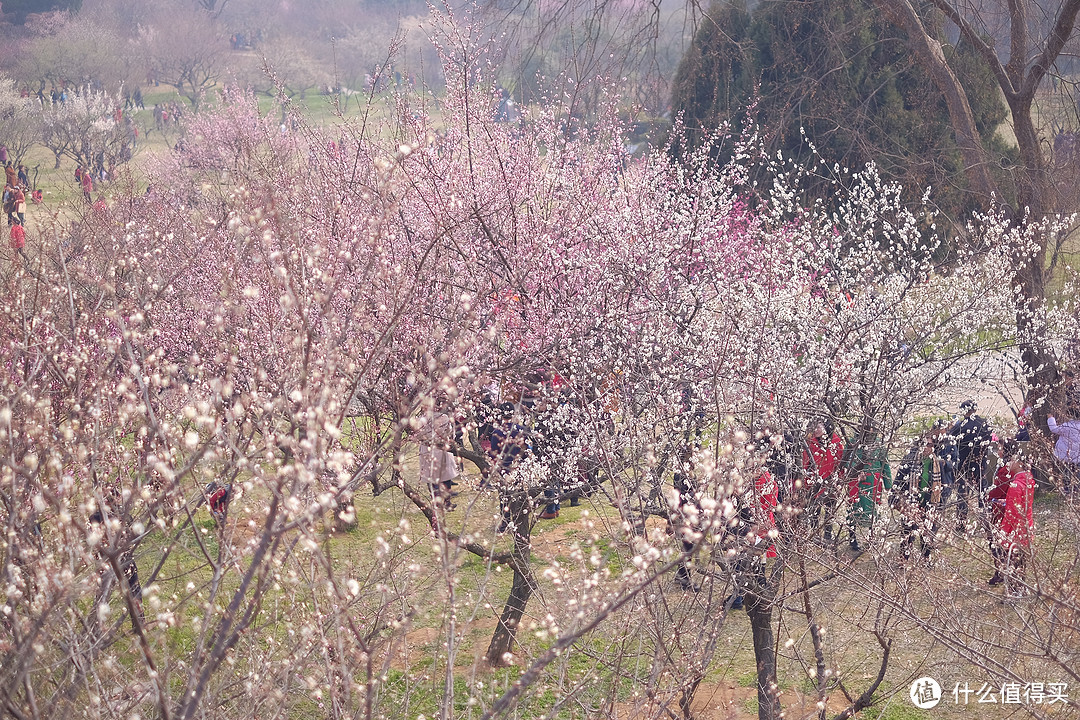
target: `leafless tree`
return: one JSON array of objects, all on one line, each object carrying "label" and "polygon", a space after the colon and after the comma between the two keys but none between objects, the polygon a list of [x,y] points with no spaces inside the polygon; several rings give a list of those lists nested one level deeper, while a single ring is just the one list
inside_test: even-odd
[{"label": "leafless tree", "polygon": [[[953,130],[972,189],[988,206],[1004,213],[1016,224],[1038,223],[1051,214],[1072,209],[1060,207],[1042,128],[1037,124],[1036,105],[1051,79],[1066,43],[1074,36],[1080,3],[1072,0],[1051,6],[1031,0],[1018,0],[1007,3],[967,3],[933,0],[930,14],[907,0],[875,0],[878,7],[904,32],[914,57],[925,68],[948,107]],[[948,62],[934,33],[934,18],[941,16],[958,29],[963,41],[976,50],[984,67],[988,68],[1008,106],[1020,162],[1010,173],[1009,185],[999,180],[989,164],[971,110],[971,101],[958,73]],[[1060,378],[1054,351],[1042,343],[1047,279],[1045,269],[1048,249],[1058,238],[1036,231],[1028,246],[1015,248],[1019,284],[1016,318],[1023,345],[1022,353],[1039,424],[1044,427],[1048,406],[1046,395],[1058,388]]]},{"label": "leafless tree", "polygon": [[139,41],[145,63],[156,80],[172,86],[197,109],[206,92],[222,78],[225,71],[228,46],[221,27],[205,13],[185,11],[174,4],[163,6],[153,17],[153,24],[143,29]]}]

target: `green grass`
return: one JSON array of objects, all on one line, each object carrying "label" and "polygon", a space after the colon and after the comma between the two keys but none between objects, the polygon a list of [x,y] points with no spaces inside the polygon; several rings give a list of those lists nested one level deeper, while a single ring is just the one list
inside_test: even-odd
[{"label": "green grass", "polygon": [[877,706],[866,709],[860,715],[866,720],[927,720],[932,714],[905,703],[906,697],[901,700],[895,700],[884,706]]},{"label": "green grass", "polygon": [[750,688],[756,688],[758,683],[756,671],[749,671],[739,675],[736,680],[739,687]]}]

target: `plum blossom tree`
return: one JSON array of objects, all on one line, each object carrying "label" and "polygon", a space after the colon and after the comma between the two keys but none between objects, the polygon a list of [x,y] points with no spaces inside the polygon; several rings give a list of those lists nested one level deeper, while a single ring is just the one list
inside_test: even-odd
[{"label": "plum blossom tree", "polygon": [[72,92],[65,101],[54,102],[50,100],[40,104],[41,143],[53,153],[56,168],[60,167],[61,158],[65,156],[86,167],[99,166],[108,167],[129,161],[135,149],[135,132],[133,121],[122,114],[123,100],[117,95],[85,88],[78,92]]},{"label": "plum blossom tree", "polygon": [[70,86],[78,87],[91,86],[117,91],[126,82],[142,79],[138,70],[133,67],[134,61],[127,35],[119,26],[109,26],[92,17],[62,15],[37,32],[23,44],[19,51],[13,73],[26,86],[41,90],[46,94]]},{"label": "plum blossom tree", "polygon": [[33,101],[27,98],[23,98],[16,88],[13,80],[0,76],[0,135],[8,149],[9,158],[15,163],[21,162],[29,150],[38,142],[40,135],[39,115]]},{"label": "plum blossom tree", "polygon": [[[565,105],[539,109],[519,126],[493,122],[497,98],[479,50],[449,55],[440,130],[413,110],[383,128],[344,122],[328,130],[261,114],[253,97],[235,91],[187,124],[185,145],[148,168],[151,192],[129,191],[53,239],[3,278],[0,500],[5,512],[0,703],[14,716],[67,717],[84,709],[93,717],[318,714],[369,718],[407,712],[504,718],[518,708],[614,715],[616,702],[642,717],[692,716],[696,694],[722,647],[734,591],[745,591],[753,632],[759,715],[780,716],[780,662],[804,668],[823,711],[843,693],[845,718],[878,701],[899,621],[921,606],[890,594],[896,529],[882,526],[866,563],[856,564],[814,544],[798,476],[790,477],[770,528],[756,495],[769,427],[796,432],[807,417],[829,414],[855,445],[876,429],[887,443],[963,359],[1012,345],[1007,251],[968,256],[947,275],[933,264],[933,238],[872,170],[836,179],[837,202],[800,205],[797,172],[741,138],[732,165],[717,169],[704,152],[679,165],[662,152],[628,160],[614,96],[606,94],[600,123],[571,138],[564,131]],[[487,473],[485,486],[449,505],[417,472],[414,448],[438,413],[460,418],[463,432],[451,449]],[[841,647],[833,654],[818,609],[824,597],[857,580],[883,612],[854,629],[874,639],[873,680],[856,687]],[[597,494],[564,554],[540,567],[534,537],[540,504],[589,489]],[[503,391],[534,450],[516,466],[486,454],[479,428],[491,386]],[[469,624],[479,618],[491,636],[468,671]],[[209,520],[203,510],[211,481],[232,493]],[[773,167],[777,183],[755,187],[745,167],[753,162]],[[668,579],[682,567],[700,592],[671,589]],[[421,630],[435,637],[422,663],[414,661]],[[763,542],[777,551],[761,573]],[[786,646],[779,632],[811,638]]]}]

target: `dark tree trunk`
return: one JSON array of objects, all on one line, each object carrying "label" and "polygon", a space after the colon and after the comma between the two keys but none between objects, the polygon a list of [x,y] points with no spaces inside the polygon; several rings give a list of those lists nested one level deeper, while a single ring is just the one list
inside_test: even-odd
[{"label": "dark tree trunk", "polygon": [[775,642],[772,624],[772,610],[775,591],[763,582],[760,587],[752,589],[747,593],[745,606],[751,625],[757,670],[758,696],[758,720],[778,720],[781,716],[781,709],[776,671],[776,661]]},{"label": "dark tree trunk", "polygon": [[[1065,0],[1050,13],[1052,28],[1042,41],[1031,38],[1028,15],[1046,10],[1030,0],[1018,0],[1009,2],[1009,61],[1002,66],[998,48],[979,33],[983,18],[977,14],[973,23],[952,0],[933,0],[933,5],[960,28],[961,35],[978,52],[1004,94],[1010,110],[1020,163],[1014,174],[1016,202],[1009,210],[1012,222],[1020,227],[1029,222],[1042,222],[1050,213],[1060,209],[1052,193],[1053,185],[1033,116],[1032,102],[1075,29],[1080,0]],[[1007,197],[989,170],[966,92],[947,61],[940,44],[929,32],[914,3],[909,0],[875,0],[876,4],[903,32],[916,60],[926,68],[949,107],[950,118],[972,190],[990,206],[999,206]],[[1035,424],[1046,434],[1047,404],[1061,385],[1052,350],[1048,346],[1042,316],[1045,297],[1045,262],[1047,237],[1038,237],[1037,247],[1014,249],[1019,289],[1016,304],[1019,343],[1028,386],[1026,399],[1033,404]]]},{"label": "dark tree trunk", "polygon": [[703,679],[703,675],[700,675],[691,681],[688,686],[684,688],[681,694],[679,702],[680,711],[685,720],[691,720],[692,716],[692,701],[698,687]]},{"label": "dark tree trunk", "polygon": [[[1016,299],[1018,339],[1028,385],[1026,399],[1033,406],[1033,422],[1048,434],[1047,422],[1053,391],[1061,384],[1056,359],[1047,345],[1047,329],[1045,323],[1045,261],[1048,238],[1041,233],[1035,240],[1036,247],[1018,248],[1015,259],[1020,290]],[[1025,97],[1011,99],[1010,108],[1021,162],[1017,174],[1017,204],[1014,220],[1017,225],[1040,221],[1057,208],[1051,195],[1053,191],[1039,139],[1038,131],[1033,122],[1031,100]]]},{"label": "dark tree trunk", "polygon": [[510,563],[513,573],[513,580],[511,590],[486,653],[487,662],[493,666],[505,665],[504,655],[511,652],[519,625],[535,587],[535,580],[531,570],[531,502],[526,493],[520,493],[520,497],[509,501],[509,510],[505,515],[513,526],[513,547]]}]

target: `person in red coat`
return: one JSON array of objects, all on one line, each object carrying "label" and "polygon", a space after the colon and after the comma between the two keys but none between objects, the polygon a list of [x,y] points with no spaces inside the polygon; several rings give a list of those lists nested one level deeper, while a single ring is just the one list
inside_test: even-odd
[{"label": "person in red coat", "polygon": [[777,552],[772,540],[776,526],[774,512],[778,504],[779,486],[768,470],[762,469],[751,487],[747,489],[741,501],[740,524],[747,547],[744,555],[737,560],[735,566],[735,593],[730,597],[731,609],[738,610],[744,608],[744,596],[751,583],[761,586],[765,584],[765,559],[778,557]]},{"label": "person in red coat", "polygon": [[83,171],[80,180],[81,186],[85,201],[88,205],[92,205],[92,198],[93,184],[91,174],[89,171]]},{"label": "person in red coat", "polygon": [[772,558],[778,557],[775,546],[771,541],[770,534],[776,526],[774,511],[778,504],[779,487],[777,482],[768,471],[763,469],[761,473],[755,481],[754,491],[759,509],[753,516],[756,521],[755,534],[761,542],[769,541],[765,557]]},{"label": "person in red coat", "polygon": [[1012,476],[1004,500],[1000,502],[1002,509],[1001,520],[997,530],[996,538],[1005,556],[1005,580],[1008,599],[1021,597],[1025,591],[1023,579],[1025,565],[1030,561],[1032,536],[1034,528],[1033,507],[1035,482],[1018,449],[1011,446],[1005,450],[1006,467]]},{"label": "person in red coat", "polygon": [[996,540],[995,533],[1000,526],[1004,513],[1005,502],[1012,479],[1012,475],[1006,463],[997,468],[994,481],[987,493],[987,502],[990,512],[990,520],[988,532],[989,545],[994,564],[994,575],[989,579],[988,584],[994,586],[1001,584],[1005,581],[1005,565],[1006,555],[1004,551]]},{"label": "person in red coat", "polygon": [[839,495],[839,485],[838,470],[844,451],[844,443],[838,432],[828,429],[824,421],[818,421],[807,437],[806,446],[802,455],[802,465],[807,485],[807,510],[809,526],[815,530],[819,526],[821,510],[825,510],[824,536],[826,540],[831,540],[833,536],[832,524]]},{"label": "person in red coat", "polygon": [[22,252],[25,245],[25,231],[22,224],[16,221],[11,227],[10,236],[10,246],[18,252]]}]

